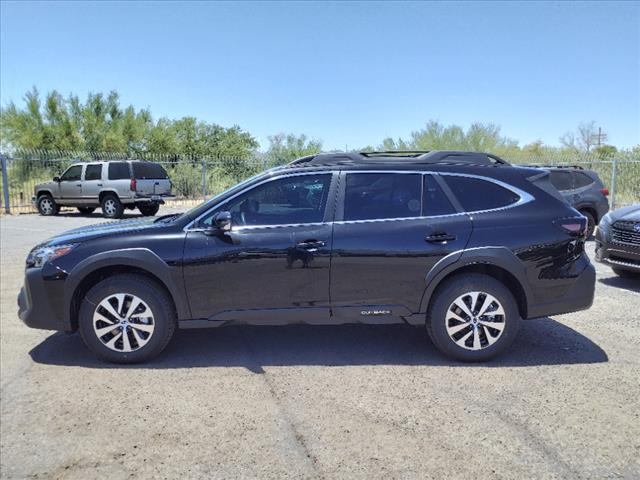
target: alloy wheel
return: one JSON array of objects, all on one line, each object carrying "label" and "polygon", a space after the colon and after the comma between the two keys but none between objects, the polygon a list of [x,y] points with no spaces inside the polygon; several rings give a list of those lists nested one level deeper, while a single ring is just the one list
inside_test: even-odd
[{"label": "alloy wheel", "polygon": [[40,206],[43,213],[47,215],[52,213],[54,209],[52,200],[49,198],[45,198],[40,201]]},{"label": "alloy wheel", "polygon": [[505,327],[505,311],[498,299],[488,293],[480,291],[472,291],[459,296],[450,305],[447,311],[445,321],[447,332],[452,341],[461,347],[470,350],[481,350],[494,344],[503,334]]},{"label": "alloy wheel", "polygon": [[114,215],[116,212],[116,206],[115,201],[111,199],[107,199],[104,203],[104,209],[106,214],[109,215]]},{"label": "alloy wheel", "polygon": [[126,293],[117,293],[109,296],[102,300],[95,309],[93,317],[93,326],[95,334],[102,344],[113,351],[126,353],[136,351],[148,343],[153,334],[155,326],[153,313],[147,304],[140,298],[135,295]]}]

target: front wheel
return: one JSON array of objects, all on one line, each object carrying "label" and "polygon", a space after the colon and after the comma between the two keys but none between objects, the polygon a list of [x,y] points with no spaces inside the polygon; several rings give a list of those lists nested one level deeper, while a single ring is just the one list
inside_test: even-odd
[{"label": "front wheel", "polygon": [[144,276],[125,274],[107,278],[91,288],[81,303],[79,314],[79,331],[85,345],[95,354],[104,360],[116,363],[135,363],[150,360],[162,352],[169,342],[176,328],[176,315],[171,298],[161,286]]},{"label": "front wheel", "polygon": [[157,204],[150,204],[146,205],[139,205],[138,208],[142,215],[147,216],[152,216],[156,215],[159,210],[159,205]]},{"label": "front wheel", "polygon": [[515,339],[519,325],[520,318],[516,303],[511,293],[502,283],[490,276],[479,274],[461,274],[453,277],[435,292],[433,301],[430,306],[427,318],[427,330],[435,346],[444,354],[455,359],[465,361],[484,361],[495,357],[507,348]]},{"label": "front wheel", "polygon": [[57,215],[59,211],[59,206],[51,196],[47,194],[45,194],[38,197],[37,202],[37,207],[40,214],[44,216],[48,216]]}]

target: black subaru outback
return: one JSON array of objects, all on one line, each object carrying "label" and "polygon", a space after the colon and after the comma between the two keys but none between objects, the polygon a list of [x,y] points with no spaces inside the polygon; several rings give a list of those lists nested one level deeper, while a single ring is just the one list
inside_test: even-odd
[{"label": "black subaru outback", "polygon": [[584,251],[587,220],[563,201],[544,170],[513,167],[491,155],[462,152],[385,152],[324,154],[305,157],[249,179],[185,213],[157,218],[108,223],[69,231],[33,248],[27,259],[25,285],[19,296],[19,315],[29,327],[78,332],[89,349],[105,360],[126,363],[149,360],[164,350],[176,328],[216,327],[232,323],[273,324],[406,323],[427,329],[437,349],[454,358],[469,361],[488,360],[504,350],[515,338],[520,320],[589,309],[594,295],[595,271]]}]

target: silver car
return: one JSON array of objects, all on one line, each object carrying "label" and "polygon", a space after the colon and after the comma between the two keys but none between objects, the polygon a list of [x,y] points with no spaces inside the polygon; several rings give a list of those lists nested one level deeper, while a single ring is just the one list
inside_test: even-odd
[{"label": "silver car", "polygon": [[170,198],[174,198],[171,193],[172,184],[164,168],[156,163],[141,161],[107,161],[103,162],[78,163],[67,168],[61,176],[54,177],[52,181],[36,185],[33,200],[41,215],[57,215],[61,206],[76,207],[82,214],[91,214],[99,205],[104,216],[110,218],[121,218],[125,208],[133,209],[137,207],[144,216],[154,216],[163,202]]}]

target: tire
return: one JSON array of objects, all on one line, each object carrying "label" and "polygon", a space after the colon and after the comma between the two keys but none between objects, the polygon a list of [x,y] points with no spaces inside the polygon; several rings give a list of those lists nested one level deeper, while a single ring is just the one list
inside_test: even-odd
[{"label": "tire", "polygon": [[586,211],[580,211],[581,214],[586,217],[588,222],[587,239],[588,239],[592,238],[596,225],[595,219],[594,217],[590,212]]},{"label": "tire", "polygon": [[47,194],[43,194],[38,197],[37,202],[37,208],[40,214],[44,216],[48,216],[57,215],[59,212],[59,205],[55,201],[51,195]]},{"label": "tire", "polygon": [[[159,355],[166,347],[174,334],[177,322],[173,302],[162,286],[142,275],[122,274],[107,278],[91,288],[80,305],[79,318],[79,329],[81,337],[86,346],[98,357],[109,362],[118,363],[137,363],[147,361]],[[134,300],[141,301],[131,315],[125,319],[127,312]],[[110,312],[126,313],[118,317]],[[127,333],[126,342],[123,333],[123,327]],[[111,310],[106,309],[104,305],[111,305]],[[100,337],[97,328],[103,333]]]},{"label": "tire", "polygon": [[640,278],[640,273],[624,269],[617,267],[612,267],[612,269],[614,273],[622,278]]},{"label": "tire", "polygon": [[108,194],[103,197],[101,202],[101,206],[104,216],[108,218],[112,218],[116,219],[122,217],[124,211],[124,207],[118,197],[114,194]]},{"label": "tire", "polygon": [[[453,277],[436,290],[427,313],[427,330],[432,341],[438,350],[450,358],[468,362],[486,361],[498,355],[511,345],[517,334],[520,318],[516,302],[513,296],[506,286],[491,276],[479,274],[461,274]],[[485,315],[476,317],[475,321],[454,304],[464,303],[467,309],[477,314],[484,306],[485,299],[491,300],[488,296],[494,297],[492,302],[485,307],[487,312],[498,312],[502,306],[503,315]],[[468,302],[473,303],[472,292],[480,292],[470,310]],[[456,320],[455,315],[459,317],[462,321]]]},{"label": "tire", "polygon": [[83,215],[88,215],[92,214],[95,210],[95,208],[93,207],[77,207],[78,211]]},{"label": "tire", "polygon": [[156,215],[160,208],[159,204],[151,204],[149,205],[139,205],[138,208],[142,215],[147,216],[152,216]]}]

